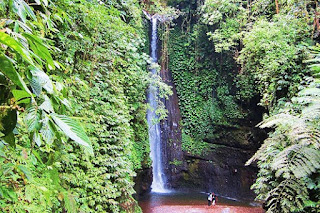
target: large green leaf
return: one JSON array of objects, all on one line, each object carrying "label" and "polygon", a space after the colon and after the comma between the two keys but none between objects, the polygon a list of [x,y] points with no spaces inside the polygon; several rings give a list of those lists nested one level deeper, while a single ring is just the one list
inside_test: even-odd
[{"label": "large green leaf", "polygon": [[36,130],[33,135],[33,142],[34,142],[40,147],[42,143],[42,141],[40,135]]},{"label": "large green leaf", "polygon": [[30,66],[30,70],[32,75],[31,83],[32,81],[32,87],[34,90],[33,86],[37,85],[36,86],[37,92],[38,93],[40,94],[43,87],[48,93],[52,94],[54,90],[53,89],[53,85],[51,80],[47,74],[43,71],[36,67],[32,66]]},{"label": "large green leaf", "polygon": [[35,130],[37,131],[38,130],[41,128],[41,124],[40,122],[41,116],[40,112],[36,107],[32,105],[32,106],[27,109],[27,114],[25,118],[27,126],[29,132],[31,132]]},{"label": "large green leaf", "polygon": [[30,6],[23,0],[13,0],[12,2],[12,6],[13,10],[17,13],[23,22],[26,22],[27,20],[27,16],[31,17],[34,20],[36,20],[36,17]]},{"label": "large green leaf", "polygon": [[30,85],[34,94],[37,96],[41,96],[40,95],[42,91],[42,87],[37,77],[33,76],[32,77],[30,80]]},{"label": "large green leaf", "polygon": [[31,180],[32,179],[32,175],[29,169],[28,170],[25,166],[21,165],[18,165],[17,167],[23,174],[24,172],[24,175],[28,178],[26,179]]},{"label": "large green leaf", "polygon": [[79,123],[69,117],[68,117],[64,115],[60,115],[53,113],[52,112],[51,116],[55,123],[66,135],[79,144],[89,148],[91,153],[93,153],[90,140],[89,139],[84,130]]},{"label": "large green leaf", "polygon": [[54,125],[50,119],[49,119],[47,115],[42,121],[43,125],[40,131],[43,139],[47,144],[52,144],[55,138],[55,130],[53,126]]},{"label": "large green leaf", "polygon": [[12,93],[17,102],[17,104],[24,103],[30,103],[30,102],[31,98],[30,100],[31,95],[30,94],[23,90],[12,90]]},{"label": "large green leaf", "polygon": [[10,133],[6,135],[6,136],[2,138],[6,143],[11,144],[9,145],[15,148],[16,147],[14,134],[11,132]]},{"label": "large green leaf", "polygon": [[33,154],[42,165],[43,163],[43,162],[41,158],[39,153],[34,149],[32,149],[32,152]]},{"label": "large green leaf", "polygon": [[31,96],[32,94],[19,74],[15,69],[12,63],[8,57],[3,54],[0,54],[0,69],[2,73],[8,77],[11,81],[22,89],[29,93]]},{"label": "large green leaf", "polygon": [[33,65],[34,64],[32,59],[28,50],[26,49],[18,42],[10,36],[7,34],[1,31],[0,32],[0,43],[2,43],[6,45],[11,48],[19,54],[20,54],[22,58],[26,60],[28,63]]},{"label": "large green leaf", "polygon": [[25,32],[31,33],[32,31],[32,30],[29,26],[22,22],[18,20],[14,21],[17,22],[15,24],[22,28]]},{"label": "large green leaf", "polygon": [[44,96],[44,102],[38,107],[41,109],[47,112],[47,113],[51,113],[54,112],[54,111],[51,101],[48,96],[44,95],[43,98]]},{"label": "large green leaf", "polygon": [[36,36],[28,33],[24,33],[23,36],[28,40],[30,47],[35,54],[45,61],[53,68],[55,67],[55,65],[51,55],[48,49],[48,47],[43,41],[43,40]]}]

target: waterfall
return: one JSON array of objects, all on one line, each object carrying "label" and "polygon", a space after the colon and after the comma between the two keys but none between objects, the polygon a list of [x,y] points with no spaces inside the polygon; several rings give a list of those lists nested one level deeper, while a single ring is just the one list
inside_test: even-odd
[{"label": "waterfall", "polygon": [[[150,153],[152,161],[153,173],[153,181],[151,187],[153,192],[168,192],[165,188],[165,175],[163,171],[162,163],[161,146],[161,134],[160,127],[159,118],[155,112],[157,108],[158,96],[158,90],[156,86],[152,82],[149,87],[148,96],[148,103],[150,107],[147,112],[147,120],[149,128]],[[151,50],[151,56],[153,64],[158,62],[157,54],[157,18],[158,17],[154,16],[150,18],[152,23]],[[150,71],[153,75],[157,75],[157,69],[151,69]]]}]

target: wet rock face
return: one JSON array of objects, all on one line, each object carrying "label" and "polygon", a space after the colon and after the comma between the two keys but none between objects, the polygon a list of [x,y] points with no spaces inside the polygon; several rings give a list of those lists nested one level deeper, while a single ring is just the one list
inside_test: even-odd
[{"label": "wet rock face", "polygon": [[219,130],[219,137],[215,139],[204,139],[204,141],[212,144],[223,145],[230,147],[237,148],[245,150],[255,150],[255,151],[261,146],[262,140],[263,142],[265,138],[266,140],[267,135],[265,131],[260,129],[253,126],[240,126],[242,127],[234,128],[222,128]]},{"label": "wet rock face", "polygon": [[225,135],[220,138],[215,140],[208,140],[207,142],[213,144],[212,148],[206,153],[200,156],[195,156],[185,152],[185,159],[187,163],[187,167],[185,171],[183,171],[183,177],[180,181],[180,188],[191,188],[208,192],[212,191],[219,195],[244,200],[252,200],[255,196],[253,192],[250,188],[256,178],[257,168],[253,166],[245,166],[246,161],[252,156],[260,145],[259,141],[266,136],[266,133],[258,129],[245,127],[245,128],[234,129],[226,131],[229,134]]},{"label": "wet rock face", "polygon": [[152,182],[152,168],[143,168],[145,169],[138,170],[137,173],[136,177],[134,179],[135,184],[134,188],[136,192],[136,198],[138,199],[139,196],[145,194],[143,193],[149,192],[151,188],[150,189]]},{"label": "wet rock face", "polygon": [[194,156],[186,156],[188,168],[184,173],[184,180],[182,180],[186,186],[202,190],[207,192],[212,191],[219,195],[235,198],[240,198],[250,199],[254,197],[254,194],[250,191],[250,187],[254,180],[256,172],[256,169],[251,167],[244,167],[244,164],[247,159],[248,154],[251,155],[255,152],[247,153],[243,152],[240,150],[223,147],[219,147],[216,151],[210,153],[213,157],[208,156],[208,159],[195,159]]},{"label": "wet rock face", "polygon": [[162,121],[160,125],[161,129],[162,157],[163,166],[166,177],[167,183],[167,188],[175,188],[179,185],[179,181],[182,177],[182,172],[185,168],[185,163],[183,153],[181,147],[181,129],[180,125],[181,117],[180,111],[178,103],[178,98],[176,90],[172,80],[171,72],[168,70],[161,70],[160,74],[164,82],[168,85],[172,87],[173,95],[167,100],[162,100],[165,106],[168,111],[168,115],[166,120]]}]

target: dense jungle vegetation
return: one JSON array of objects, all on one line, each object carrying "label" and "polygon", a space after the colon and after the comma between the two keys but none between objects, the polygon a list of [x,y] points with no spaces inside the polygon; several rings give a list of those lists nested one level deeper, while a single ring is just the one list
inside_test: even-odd
[{"label": "dense jungle vegetation", "polygon": [[[256,163],[259,169],[258,178],[252,187],[257,194],[257,199],[264,201],[267,212],[319,212],[320,208],[320,82],[319,9],[317,1],[302,0],[207,0],[203,1],[185,0],[154,1],[52,0],[5,0],[0,2],[0,212],[141,212],[134,198],[133,178],[140,169],[150,167],[145,95],[148,84],[152,80],[148,73],[148,22],[143,15],[142,10],[176,17],[176,19],[162,24],[160,32],[163,44],[162,61],[171,70],[179,98],[183,125],[182,146],[186,152],[202,153],[209,147],[207,140],[218,137],[230,128],[240,126],[241,122],[252,118],[254,105],[259,104],[266,112],[262,122],[257,126],[268,129],[270,135],[247,164]],[[157,84],[163,85],[157,78]]]},{"label": "dense jungle vegetation", "polygon": [[1,105],[0,124],[1,136],[0,153],[1,157],[0,176],[0,212],[116,212],[125,211],[138,212],[139,208],[132,196],[134,171],[150,164],[147,126],[145,119],[146,107],[145,102],[145,90],[149,80],[146,67],[148,56],[143,54],[146,41],[146,31],[141,15],[142,11],[138,3],[134,1],[121,2],[113,1],[108,2],[96,1],[32,1],[16,0],[0,2],[1,27],[0,36],[1,48],[0,99]]},{"label": "dense jungle vegetation", "polygon": [[241,128],[245,120],[257,121],[252,116],[252,110],[258,110],[256,104],[264,108],[264,119],[257,126],[268,129],[269,136],[254,156],[246,164],[257,163],[259,170],[258,177],[252,188],[257,193],[257,199],[264,201],[264,207],[269,213],[298,212],[320,212],[320,177],[319,173],[320,163],[320,122],[319,117],[320,103],[319,54],[320,47],[318,43],[320,30],[318,1],[278,0],[258,0],[252,1],[230,0],[183,1],[172,0],[168,4],[181,10],[179,18],[171,29],[169,43],[169,68],[172,72],[180,102],[183,129],[182,148],[187,151],[198,155],[213,145],[207,142],[220,136],[233,127]]}]

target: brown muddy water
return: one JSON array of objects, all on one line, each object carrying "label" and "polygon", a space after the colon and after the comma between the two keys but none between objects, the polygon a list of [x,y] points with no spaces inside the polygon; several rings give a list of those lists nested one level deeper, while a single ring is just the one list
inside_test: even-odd
[{"label": "brown muddy water", "polygon": [[207,206],[207,193],[195,192],[182,192],[160,193],[154,193],[150,192],[152,193],[147,194],[139,200],[139,204],[143,211],[143,213],[263,213],[264,211],[257,203],[240,201],[232,198],[222,197],[218,195],[217,204],[214,206]]}]

